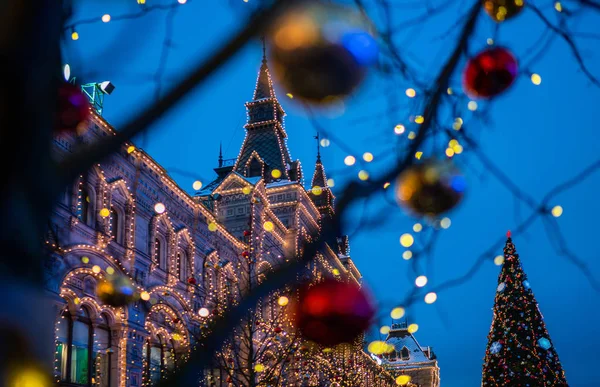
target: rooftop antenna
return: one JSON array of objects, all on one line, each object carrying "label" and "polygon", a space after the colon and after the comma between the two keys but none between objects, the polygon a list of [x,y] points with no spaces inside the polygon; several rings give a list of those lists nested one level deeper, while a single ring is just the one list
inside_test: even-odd
[{"label": "rooftop antenna", "polygon": [[315,140],[316,138],[317,146],[317,162],[319,162],[321,161],[320,148],[320,140],[319,142],[320,136],[318,131],[315,137],[314,135]]}]

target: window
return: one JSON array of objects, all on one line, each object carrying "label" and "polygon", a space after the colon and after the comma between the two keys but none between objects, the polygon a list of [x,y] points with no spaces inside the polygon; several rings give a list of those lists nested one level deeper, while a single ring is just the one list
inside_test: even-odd
[{"label": "window", "polygon": [[410,353],[407,347],[403,347],[400,353],[401,360],[409,360],[410,358]]},{"label": "window", "polygon": [[113,206],[112,208],[111,206],[111,216],[110,223],[111,235],[113,236],[113,240],[121,245],[122,241],[122,235],[120,227],[119,218],[120,218],[118,210]]},{"label": "window", "polygon": [[94,330],[91,323],[90,314],[84,306],[73,320],[66,310],[58,323],[57,332],[57,365],[61,381],[77,385],[91,385],[93,379],[100,387],[110,387],[111,343],[111,335],[107,317],[103,316],[102,321],[96,329],[96,341],[94,341]]},{"label": "window", "polygon": [[169,371],[174,369],[175,365],[175,354],[173,342],[169,343],[164,340],[159,336],[156,340],[148,340],[145,346],[145,350],[143,355],[146,362],[146,368],[145,372],[150,383],[149,384],[154,386],[158,384],[161,378],[163,371]]},{"label": "window", "polygon": [[84,188],[81,193],[81,209],[80,218],[83,223],[89,226],[92,226],[91,221],[92,223],[93,204],[88,190]]},{"label": "window", "polygon": [[261,176],[262,174],[262,166],[260,162],[260,161],[255,158],[254,157],[250,163],[248,170],[248,175],[246,176],[250,177]]},{"label": "window", "polygon": [[185,282],[187,277],[187,257],[185,253],[186,252],[180,252],[179,254],[178,252],[179,272],[179,278],[180,280]]},{"label": "window", "polygon": [[158,238],[155,238],[155,256],[160,268],[168,272],[166,258],[166,254],[164,254],[162,241]]},{"label": "window", "polygon": [[107,317],[103,315],[101,323],[98,326],[96,332],[96,340],[94,349],[96,356],[94,360],[95,367],[96,381],[99,387],[110,387],[111,383],[111,376],[112,371],[110,367],[113,353],[111,341],[111,332],[108,323],[109,321]]}]

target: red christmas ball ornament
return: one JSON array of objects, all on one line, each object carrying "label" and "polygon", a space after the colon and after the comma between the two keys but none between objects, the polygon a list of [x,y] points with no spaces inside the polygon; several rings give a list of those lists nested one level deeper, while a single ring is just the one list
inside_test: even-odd
[{"label": "red christmas ball ornament", "polygon": [[496,47],[484,50],[469,60],[466,66],[463,77],[463,86],[467,94],[473,98],[488,98],[493,97],[501,93],[511,86],[517,76],[518,70],[518,64],[516,59],[508,49],[501,47]]},{"label": "red christmas ball ornament", "polygon": [[249,253],[248,251],[244,251],[241,253],[242,257],[247,258],[251,255]]},{"label": "red christmas ball ornament", "polygon": [[197,282],[195,278],[194,277],[190,277],[189,279],[188,277],[188,281],[187,279],[188,284],[193,285],[195,285]]},{"label": "red christmas ball ornament", "polygon": [[278,327],[275,327],[274,330],[275,333],[278,334],[282,332],[282,328]]},{"label": "red christmas ball ornament", "polygon": [[60,133],[69,132],[81,133],[85,128],[90,117],[90,105],[88,100],[81,90],[79,86],[66,82],[60,85],[58,89],[58,102],[55,126],[56,131]]},{"label": "red christmas ball ornament", "polygon": [[299,290],[299,299],[295,306],[295,326],[307,340],[313,341],[321,345],[329,347],[346,342],[351,342],[368,328],[375,312],[374,307],[369,296],[357,285],[339,282],[332,279],[328,279],[313,286],[305,286]]}]

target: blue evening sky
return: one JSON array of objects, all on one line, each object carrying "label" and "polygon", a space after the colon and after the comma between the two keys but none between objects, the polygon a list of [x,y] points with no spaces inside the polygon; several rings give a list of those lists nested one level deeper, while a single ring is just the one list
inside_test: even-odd
[{"label": "blue evening sky", "polygon": [[[510,90],[489,105],[489,123],[474,119],[461,101],[466,127],[490,159],[523,190],[539,201],[551,188],[573,176],[600,157],[595,116],[600,100],[600,91],[581,72],[566,43],[556,38],[543,55],[527,68],[542,75],[542,85],[534,86],[527,75],[521,76]],[[455,158],[466,174],[469,185],[467,195],[459,207],[451,213],[452,227],[441,231],[430,258],[422,257],[415,274],[412,262],[403,260],[398,236],[411,230],[415,220],[393,205],[383,213],[374,211],[383,207],[381,196],[374,200],[369,213],[378,214],[380,225],[361,228],[358,208],[347,220],[348,232],[354,233],[351,243],[352,257],[381,305],[382,323],[389,324],[389,309],[412,289],[416,275],[426,274],[430,280],[425,290],[465,273],[478,258],[531,211],[523,204],[517,212],[514,196],[487,171],[469,150]],[[145,139],[135,141],[165,167],[182,187],[190,192],[195,175],[205,183],[212,180],[221,140],[226,158],[236,158],[244,136],[245,104],[252,96],[261,57],[260,43],[254,40],[154,126]],[[101,14],[118,15],[133,12],[139,7],[134,0],[96,2],[76,2],[74,20],[96,17],[97,22],[77,27],[79,41],[65,41],[65,60],[73,65],[72,73],[83,82],[110,80],[117,86],[115,92],[106,98],[104,116],[117,128],[154,99],[156,87],[154,76],[160,64],[168,11],[153,11],[139,19],[99,23]],[[584,276],[554,249],[542,222],[538,221],[525,233],[513,237],[571,387],[595,386],[597,351],[600,341],[597,329],[600,315],[596,293]],[[416,336],[422,345],[432,345],[439,358],[443,387],[479,386],[481,370],[490,325],[499,269],[493,262],[494,256],[502,253],[502,242],[467,283],[441,292],[435,305],[419,302],[409,309],[410,321],[420,324]],[[348,146],[343,149],[335,143],[321,150],[326,169],[336,182],[335,190],[342,188],[344,180],[355,179],[360,166],[346,167],[343,161],[350,150],[358,159],[366,150],[375,154],[375,161],[364,167],[374,176],[389,167],[396,140],[392,127],[397,123],[409,125],[408,116],[420,113],[417,104],[404,95],[404,90],[415,85],[371,73],[363,88],[346,102],[344,114],[329,112],[318,116],[319,123]],[[174,12],[171,25],[172,31],[162,85],[165,90],[242,25],[253,0],[190,0]],[[400,55],[409,61],[421,80],[431,82],[453,45],[461,26],[460,19],[470,1],[454,1],[439,14],[423,22],[404,26],[404,22],[424,13],[422,8],[406,7],[394,13]],[[600,280],[598,232],[600,203],[597,199],[600,182],[600,172],[574,188],[557,196],[552,203],[564,206],[564,213],[557,221],[572,251],[588,264],[588,271]],[[286,125],[292,157],[301,159],[308,185],[315,161],[314,129],[299,105],[284,95],[288,92],[279,88],[277,94],[287,113]],[[516,19],[501,25],[495,43],[510,47],[522,63],[528,63],[536,49],[532,49],[546,28],[528,9]],[[597,41],[584,37],[575,39],[590,70],[600,77]],[[482,13],[470,52],[484,48],[496,25]],[[573,32],[597,32],[598,13],[587,12],[572,23]],[[537,1],[552,21],[557,22],[551,1]],[[398,107],[389,110],[386,96],[392,92]],[[455,74],[452,85],[460,87],[460,74]],[[417,235],[416,248],[423,243],[422,235]],[[392,1],[396,4],[416,4],[408,1]],[[192,176],[181,175],[177,170],[188,171]],[[149,6],[160,0],[147,0]],[[425,146],[425,157],[432,152]],[[441,0],[430,4],[447,4]]]}]

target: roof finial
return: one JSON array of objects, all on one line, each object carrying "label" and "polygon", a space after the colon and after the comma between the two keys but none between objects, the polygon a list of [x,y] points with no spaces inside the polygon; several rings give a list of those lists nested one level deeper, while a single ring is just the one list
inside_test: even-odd
[{"label": "roof finial", "polygon": [[261,37],[263,52],[263,57],[262,61],[265,65],[267,63],[266,50],[266,41],[264,35]]},{"label": "roof finial", "polygon": [[222,147],[222,142],[220,142],[219,156],[218,160],[218,164],[219,168],[223,166],[223,162]]},{"label": "roof finial", "polygon": [[319,162],[321,161],[320,148],[320,136],[318,130],[317,133],[314,137],[316,139],[317,145],[317,162]]},{"label": "roof finial", "polygon": [[506,234],[507,238],[511,238],[511,232],[509,229]]}]

